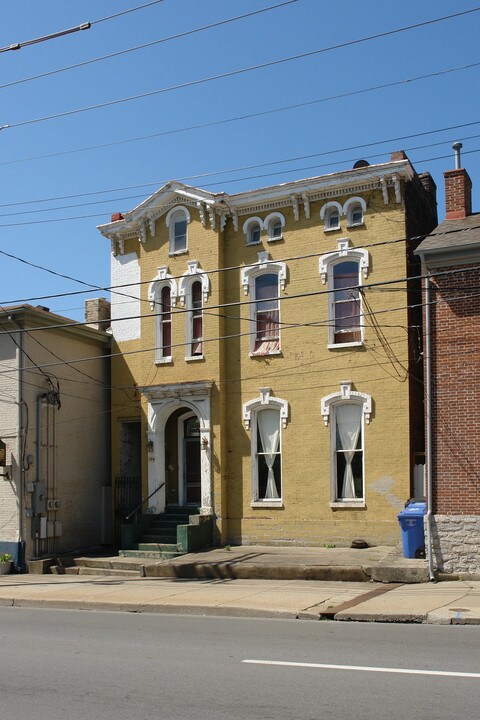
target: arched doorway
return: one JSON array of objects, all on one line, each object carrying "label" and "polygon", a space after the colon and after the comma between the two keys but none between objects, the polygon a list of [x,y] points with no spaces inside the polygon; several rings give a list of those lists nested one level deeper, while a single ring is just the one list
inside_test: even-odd
[{"label": "arched doorway", "polygon": [[200,421],[196,413],[187,407],[182,407],[173,411],[167,419],[165,425],[165,497],[166,506],[193,506],[198,507],[201,503],[201,457],[200,434]]}]

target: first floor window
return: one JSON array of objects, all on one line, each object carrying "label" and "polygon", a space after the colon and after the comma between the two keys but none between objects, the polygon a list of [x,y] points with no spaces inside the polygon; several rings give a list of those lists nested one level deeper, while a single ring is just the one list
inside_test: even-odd
[{"label": "first floor window", "polygon": [[334,422],[332,426],[333,456],[333,478],[335,501],[364,499],[363,483],[363,444],[362,429],[363,405],[356,403],[341,403],[334,406]]},{"label": "first floor window", "polygon": [[280,347],[279,320],[278,277],[276,274],[264,274],[255,278],[255,333],[254,352],[258,354],[269,354],[267,353],[278,351]]},{"label": "first floor window", "polygon": [[281,498],[281,462],[280,439],[280,412],[275,409],[266,409],[257,411],[256,418],[255,477],[254,500],[275,500]]},{"label": "first floor window", "polygon": [[203,353],[203,319],[202,296],[202,284],[200,281],[196,281],[192,284],[191,291],[191,308],[190,312],[191,334],[190,352],[191,356],[201,356]]}]

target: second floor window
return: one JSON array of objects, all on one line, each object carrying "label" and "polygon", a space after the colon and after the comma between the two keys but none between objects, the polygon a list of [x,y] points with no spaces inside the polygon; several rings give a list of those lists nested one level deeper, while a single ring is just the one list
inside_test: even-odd
[{"label": "second floor window", "polygon": [[191,292],[189,316],[190,333],[189,350],[189,355],[192,357],[203,356],[203,313],[202,290],[202,283],[196,280],[191,287]]},{"label": "second floor window", "polygon": [[255,278],[255,296],[254,315],[255,329],[254,354],[266,354],[280,350],[280,327],[279,308],[278,285],[278,276],[275,274],[263,274]]},{"label": "second floor window", "polygon": [[330,326],[332,342],[336,344],[348,343],[361,341],[361,307],[359,287],[359,270],[357,261],[353,260],[337,263],[333,268],[333,281],[330,296],[331,309]]},{"label": "second floor window", "polygon": [[171,331],[172,327],[171,316],[171,291],[169,286],[164,286],[161,291],[160,302],[158,310],[159,312],[159,319],[158,326],[159,330],[158,345],[157,349],[159,357],[163,359],[171,357]]}]

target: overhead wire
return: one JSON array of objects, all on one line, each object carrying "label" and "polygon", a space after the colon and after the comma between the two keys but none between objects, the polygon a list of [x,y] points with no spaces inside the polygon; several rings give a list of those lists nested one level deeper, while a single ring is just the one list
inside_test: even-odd
[{"label": "overhead wire", "polygon": [[[21,84],[51,76],[99,62],[117,57],[177,39],[181,38],[244,19],[265,13],[278,8],[298,2],[300,0],[285,0],[277,4],[239,15],[186,31],[178,33],[162,38],[119,51],[110,53],[99,57],[93,58],[49,71],[6,83],[0,84],[0,90]],[[133,11],[129,10],[100,20],[89,23],[93,25]],[[158,3],[164,0],[157,0]]]},{"label": "overhead wire", "polygon": [[[479,11],[480,7],[467,10],[422,22],[352,40],[322,48],[234,70],[154,90],[118,99],[108,101],[49,115],[2,125],[0,129],[10,129],[66,117],[95,110],[174,91],[201,85],[211,82],[238,76],[267,68],[276,67],[286,63],[304,59],[347,47],[357,45],[411,30],[441,22]],[[478,66],[475,62],[472,67]],[[359,94],[355,92],[348,95]],[[464,69],[471,66],[464,66]],[[413,82],[412,78],[409,82]]]}]

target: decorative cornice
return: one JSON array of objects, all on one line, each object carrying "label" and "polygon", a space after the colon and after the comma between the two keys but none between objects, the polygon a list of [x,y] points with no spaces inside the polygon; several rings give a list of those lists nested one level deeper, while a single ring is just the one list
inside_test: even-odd
[{"label": "decorative cornice", "polygon": [[170,287],[171,293],[171,303],[172,307],[176,306],[178,292],[176,280],[170,274],[167,266],[162,266],[157,268],[157,274],[150,284],[148,290],[148,301],[149,299],[151,309],[154,310],[156,300],[155,296],[159,288],[162,288],[167,285]]},{"label": "decorative cornice", "polygon": [[241,275],[241,282],[246,296],[249,292],[250,281],[267,270],[278,274],[278,278],[281,290],[285,290],[287,275],[287,267],[285,262],[276,262],[269,259],[269,252],[263,251],[258,253],[258,262],[253,265],[242,268]]},{"label": "decorative cornice", "polygon": [[369,263],[369,254],[367,250],[363,248],[356,248],[352,246],[349,238],[342,238],[338,240],[337,250],[323,255],[319,259],[319,271],[322,279],[322,283],[325,284],[328,276],[329,265],[334,261],[343,257],[355,259],[359,261],[359,267],[362,272],[365,279],[368,277]]},{"label": "decorative cornice", "polygon": [[340,381],[340,390],[336,392],[326,396],[321,399],[321,413],[326,427],[328,425],[330,413],[330,407],[338,403],[352,401],[362,404],[363,415],[367,424],[370,424],[372,409],[372,399],[369,395],[352,390],[352,381]]},{"label": "decorative cornice", "polygon": [[178,284],[178,295],[182,306],[185,306],[186,302],[186,296],[191,283],[198,279],[202,284],[203,303],[206,303],[210,292],[210,282],[207,274],[203,272],[198,261],[194,260],[187,263],[188,269],[181,277]]},{"label": "decorative cornice", "polygon": [[157,401],[169,398],[174,398],[180,400],[191,396],[204,395],[209,396],[213,385],[213,381],[206,381],[188,382],[162,385],[146,386],[139,386],[137,390],[150,401]]},{"label": "decorative cornice", "polygon": [[271,407],[279,410],[282,427],[285,428],[288,421],[288,402],[280,398],[274,397],[271,394],[271,389],[263,386],[260,390],[260,396],[253,400],[246,402],[243,406],[243,419],[246,429],[249,430],[251,426],[251,416],[253,411],[267,407]]}]

